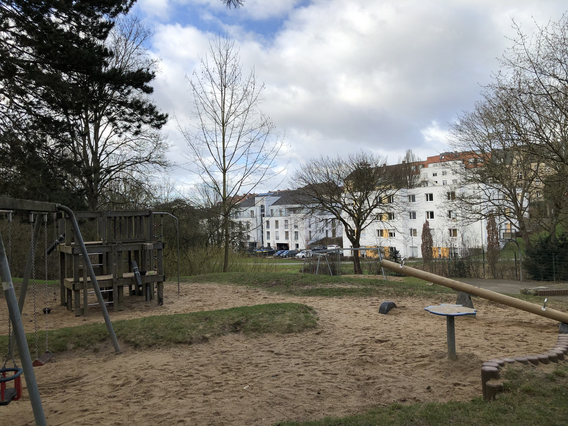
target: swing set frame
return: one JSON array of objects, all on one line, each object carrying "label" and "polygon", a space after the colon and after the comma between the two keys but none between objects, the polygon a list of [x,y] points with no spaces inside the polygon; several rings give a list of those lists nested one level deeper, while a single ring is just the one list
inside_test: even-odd
[{"label": "swing set frame", "polygon": [[[19,300],[17,299],[10,272],[7,256],[1,234],[0,235],[0,276],[16,343],[19,352],[22,368],[34,414],[36,425],[46,425],[46,420],[27,342],[21,317],[22,312],[33,262],[33,247],[37,241],[41,224],[37,219],[33,231],[33,239],[28,256]],[[16,211],[38,214],[56,213],[61,212],[70,219],[76,243],[81,251],[85,260],[85,266],[96,294],[115,352],[120,353],[120,348],[111,321],[85,246],[75,215],[71,209],[60,204],[0,197],[0,210],[15,212]],[[13,380],[18,384],[20,374],[16,373],[1,381],[4,388],[5,382]],[[7,373],[14,370],[6,369]]]}]

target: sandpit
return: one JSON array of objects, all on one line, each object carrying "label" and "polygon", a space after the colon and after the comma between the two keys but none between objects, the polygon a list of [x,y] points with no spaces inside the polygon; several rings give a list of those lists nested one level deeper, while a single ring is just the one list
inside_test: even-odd
[{"label": "sandpit", "polygon": [[[256,289],[208,284],[182,284],[181,295],[177,296],[177,283],[166,283],[164,306],[145,303],[138,297],[127,297],[125,311],[109,313],[113,320],[280,302],[304,303],[315,308],[319,318],[319,328],[299,334],[261,336],[257,338],[232,335],[195,345],[139,350],[123,345],[121,354],[115,354],[110,344],[97,351],[75,350],[56,355],[47,365],[35,369],[48,425],[269,425],[285,420],[312,420],[358,413],[374,406],[402,403],[466,400],[481,395],[480,368],[483,361],[499,357],[510,357],[540,353],[551,348],[557,339],[557,325],[554,321],[476,298],[477,317],[456,318],[456,344],[458,360],[449,362],[446,351],[446,322],[444,318],[429,314],[423,307],[442,302],[456,302],[453,296],[435,296],[431,298],[395,298],[398,308],[383,316],[377,312],[384,299],[351,297],[334,298],[281,296]],[[26,393],[21,400],[0,408],[0,423],[8,425],[34,424],[31,405]],[[48,326],[56,328],[104,321],[96,308],[88,318],[78,317],[53,303]],[[33,306],[28,299],[23,318],[27,331],[33,331]],[[4,303],[0,308],[1,324],[6,324],[6,307]],[[44,320],[41,315],[38,319],[41,328]],[[40,331],[40,352],[43,343]]]}]

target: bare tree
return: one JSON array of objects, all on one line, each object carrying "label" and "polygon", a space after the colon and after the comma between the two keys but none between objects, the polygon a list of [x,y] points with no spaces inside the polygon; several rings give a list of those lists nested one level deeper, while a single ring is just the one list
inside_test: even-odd
[{"label": "bare tree", "polygon": [[566,13],[556,22],[551,22],[543,27],[537,26],[537,30],[532,37],[526,35],[516,23],[512,23],[517,30],[517,36],[513,41],[512,47],[505,53],[501,62],[502,72],[498,74],[490,88],[496,91],[507,91],[510,97],[515,97],[515,102],[510,114],[523,122],[524,129],[531,137],[531,151],[548,162],[568,165],[568,69],[567,65],[568,51],[568,13]]},{"label": "bare tree", "polygon": [[[554,237],[557,225],[566,220],[566,180],[568,168],[568,68],[565,63],[568,56],[568,13],[559,20],[538,28],[533,36],[527,36],[515,22],[517,36],[501,60],[501,70],[495,75],[493,83],[484,88],[483,99],[471,113],[464,114],[454,129],[454,140],[456,148],[473,150],[484,162],[483,167],[475,170],[465,170],[466,183],[477,184],[477,191],[484,196],[477,198],[487,206],[469,209],[476,216],[486,217],[493,212],[499,221],[507,221],[520,232],[528,247],[531,243],[529,237],[530,232],[544,230]],[[474,206],[472,196],[463,205]]]},{"label": "bare tree", "polygon": [[[387,166],[385,158],[368,153],[361,152],[350,156],[346,159],[323,157],[309,161],[301,167],[295,179],[296,184],[300,187],[299,191],[304,197],[303,202],[305,208],[313,214],[324,211],[331,214],[343,225],[343,229],[353,248],[361,248],[360,241],[362,232],[375,220],[392,211],[394,204],[390,202],[403,185],[401,177]],[[359,256],[359,252],[355,250],[353,255],[354,261],[354,274],[362,274]]]},{"label": "bare tree", "polygon": [[223,271],[228,272],[230,245],[231,215],[238,206],[238,202],[273,174],[273,167],[283,142],[276,132],[272,120],[260,111],[261,95],[265,85],[258,85],[254,70],[247,76],[243,76],[238,52],[233,41],[220,36],[210,43],[210,55],[202,59],[200,70],[194,72],[190,81],[197,124],[191,128],[180,128],[189,147],[189,156],[196,164],[199,176],[205,186],[214,193],[219,201],[223,232],[224,252]]},{"label": "bare tree", "polygon": [[523,123],[516,117],[510,115],[512,99],[504,92],[484,92],[484,100],[476,105],[473,111],[462,114],[452,128],[452,143],[455,149],[462,152],[462,166],[454,169],[461,177],[461,184],[465,189],[456,193],[456,198],[452,202],[461,210],[464,223],[485,219],[495,214],[501,222],[506,222],[519,231],[526,243],[530,245],[529,232],[529,208],[535,182],[538,178],[540,164],[525,147],[530,143],[530,137],[524,130]]}]

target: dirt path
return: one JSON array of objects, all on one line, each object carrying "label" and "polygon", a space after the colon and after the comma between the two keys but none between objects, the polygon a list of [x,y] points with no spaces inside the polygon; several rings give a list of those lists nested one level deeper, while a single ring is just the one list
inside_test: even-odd
[{"label": "dirt path", "polygon": [[[539,353],[554,346],[558,327],[553,321],[482,300],[476,301],[477,317],[456,319],[457,361],[451,362],[446,359],[446,326],[444,318],[429,314],[423,308],[428,305],[456,301],[438,296],[433,299],[394,299],[398,307],[385,316],[377,313],[382,301],[376,298],[307,298],[273,295],[260,290],[208,284],[183,284],[181,297],[176,294],[177,286],[169,283],[166,287],[165,304],[161,308],[129,297],[126,311],[110,313],[113,320],[143,316],[218,309],[238,306],[291,301],[312,306],[318,311],[320,325],[317,330],[291,335],[269,335],[258,338],[233,335],[196,345],[140,350],[125,347],[123,353],[115,355],[110,345],[99,351],[74,351],[58,355],[49,364],[35,369],[49,425],[99,424],[116,425],[184,424],[189,425],[269,425],[284,420],[306,420],[357,413],[373,406],[402,402],[464,400],[480,395],[479,369],[482,362],[495,357],[514,356]],[[32,410],[27,396],[0,409],[0,424],[15,425],[33,424]],[[49,319],[51,327],[71,326],[102,320],[98,312],[87,318],[76,317],[56,306]],[[28,313],[25,327],[34,328]],[[5,306],[0,306],[0,314],[5,316]]]}]

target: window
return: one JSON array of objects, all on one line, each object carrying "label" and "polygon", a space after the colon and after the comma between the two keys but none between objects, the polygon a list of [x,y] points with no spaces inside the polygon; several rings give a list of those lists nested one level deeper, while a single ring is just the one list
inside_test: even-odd
[{"label": "window", "polygon": [[394,220],[395,218],[395,214],[391,212],[392,213],[388,213],[388,220],[391,221],[389,220]]},{"label": "window", "polygon": [[390,229],[389,231],[388,229],[388,234],[389,238],[395,238],[396,236],[395,231],[394,229]]},{"label": "window", "polygon": [[447,175],[447,171],[442,171],[442,176],[446,176]]},{"label": "window", "polygon": [[458,180],[457,179],[453,179],[452,182],[452,184],[457,184],[458,182]]},{"label": "window", "polygon": [[309,240],[313,239],[312,238],[312,231],[309,231]]},{"label": "window", "polygon": [[295,228],[293,229],[298,229],[298,224],[296,223],[294,223],[293,227]]},{"label": "window", "polygon": [[416,197],[413,193],[413,195],[408,195],[408,201],[411,202],[416,202]]},{"label": "window", "polygon": [[517,178],[519,179],[523,179],[523,174],[522,172],[518,172],[517,174]]},{"label": "window", "polygon": [[432,193],[428,193],[426,194],[425,195],[426,201],[429,202],[433,201],[433,195]]},{"label": "window", "polygon": [[458,236],[458,230],[456,229],[449,229],[449,236],[452,238],[454,238]]},{"label": "window", "polygon": [[388,219],[388,215],[386,213],[382,213],[382,214],[377,215],[377,220],[382,221],[387,221]]},{"label": "window", "polygon": [[387,197],[387,203],[392,204],[390,203],[394,203],[394,197],[395,196],[391,195]]},{"label": "window", "polygon": [[426,214],[426,218],[429,219],[434,219],[434,211],[427,211]]},{"label": "window", "polygon": [[383,238],[388,238],[389,234],[389,231],[386,229],[381,229],[377,230],[377,236]]},{"label": "window", "polygon": [[431,176],[436,177],[437,176],[437,172],[435,172],[431,174],[433,175]]},{"label": "window", "polygon": [[416,213],[415,211],[411,211],[410,213],[409,211],[409,219],[416,219]]},{"label": "window", "polygon": [[451,201],[453,201],[457,198],[456,197],[455,191],[452,191],[447,193],[447,199]]},{"label": "window", "polygon": [[299,237],[298,235],[298,231],[294,231],[294,240],[297,241],[298,241]]},{"label": "window", "polygon": [[275,231],[275,240],[279,240],[279,231]]},{"label": "window", "polygon": [[417,235],[417,229],[411,228],[410,231],[410,236],[412,237],[416,237]]},{"label": "window", "polygon": [[267,231],[266,234],[267,241],[268,240],[270,239],[270,231]]},{"label": "window", "polygon": [[255,217],[254,212],[254,210],[250,210],[250,217],[253,218]]},{"label": "window", "polygon": [[279,221],[277,220],[275,220],[275,229],[278,229],[279,227]]},{"label": "window", "polygon": [[270,229],[270,223],[267,219],[266,224],[266,229]]},{"label": "window", "polygon": [[271,217],[274,216],[274,210],[272,209],[270,209],[270,215]]},{"label": "window", "polygon": [[285,231],[285,240],[289,240],[289,231]]},{"label": "window", "polygon": [[443,180],[442,183],[442,185],[447,185],[447,180]]},{"label": "window", "polygon": [[452,219],[456,219],[457,217],[456,212],[452,210],[449,210],[448,213],[448,218]]},{"label": "window", "polygon": [[284,220],[284,229],[288,229],[289,224],[288,221],[289,220]]}]

